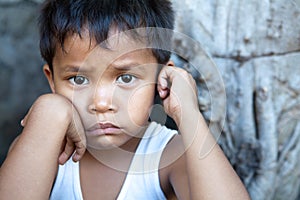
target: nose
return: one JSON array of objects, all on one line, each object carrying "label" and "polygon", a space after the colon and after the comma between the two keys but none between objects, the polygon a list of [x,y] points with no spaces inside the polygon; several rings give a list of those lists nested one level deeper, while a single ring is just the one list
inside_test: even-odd
[{"label": "nose", "polygon": [[113,103],[113,88],[102,84],[98,86],[97,87],[94,93],[93,98],[92,104],[89,107],[90,112],[91,112],[95,114],[96,113],[115,112],[116,111],[116,107]]}]

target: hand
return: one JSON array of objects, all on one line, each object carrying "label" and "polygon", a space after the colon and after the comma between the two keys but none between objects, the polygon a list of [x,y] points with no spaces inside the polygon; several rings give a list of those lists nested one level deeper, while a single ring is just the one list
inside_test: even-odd
[{"label": "hand", "polygon": [[175,120],[176,124],[179,125],[181,121],[185,114],[189,114],[193,111],[199,112],[196,83],[192,76],[186,71],[180,68],[172,66],[165,66],[161,71],[158,77],[158,90],[159,94],[163,101],[163,105],[166,113]]},{"label": "hand", "polygon": [[61,129],[66,130],[64,138],[66,138],[62,141],[61,152],[58,159],[59,164],[63,164],[73,155],[72,159],[76,162],[80,160],[84,154],[86,149],[86,139],[83,126],[81,120],[77,111],[69,100],[62,96],[57,94],[49,94],[39,97],[34,103],[25,117],[21,122],[21,124],[24,128],[27,124],[27,121],[35,114],[38,112],[42,112],[43,115],[52,115],[53,123],[58,125],[56,127]]}]

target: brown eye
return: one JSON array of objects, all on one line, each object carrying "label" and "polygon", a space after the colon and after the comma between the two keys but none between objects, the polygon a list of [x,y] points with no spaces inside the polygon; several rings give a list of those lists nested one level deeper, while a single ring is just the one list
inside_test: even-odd
[{"label": "brown eye", "polygon": [[82,76],[74,76],[76,77],[72,77],[68,80],[74,85],[85,85],[89,83],[88,79]]},{"label": "brown eye", "polygon": [[121,84],[128,84],[134,81],[135,79],[136,78],[132,75],[128,74],[123,74],[125,75],[122,75],[117,78],[117,82]]},{"label": "brown eye", "polygon": [[128,83],[132,81],[132,76],[128,75],[125,75],[121,76],[121,78],[124,83]]}]

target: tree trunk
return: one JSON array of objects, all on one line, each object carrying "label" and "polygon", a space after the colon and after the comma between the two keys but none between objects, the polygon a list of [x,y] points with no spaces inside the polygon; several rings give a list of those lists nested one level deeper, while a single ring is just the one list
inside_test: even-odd
[{"label": "tree trunk", "polygon": [[243,0],[239,1],[227,0],[222,1],[216,0],[207,1],[203,0],[173,0],[177,14],[177,23],[176,30],[189,36],[199,42],[201,48],[196,48],[179,37],[175,37],[174,44],[175,52],[179,52],[178,65],[184,63],[184,67],[191,71],[198,83],[200,107],[219,143],[248,189],[252,199],[257,200],[280,199],[299,199],[300,171],[300,82],[300,41],[300,1],[268,0]]}]

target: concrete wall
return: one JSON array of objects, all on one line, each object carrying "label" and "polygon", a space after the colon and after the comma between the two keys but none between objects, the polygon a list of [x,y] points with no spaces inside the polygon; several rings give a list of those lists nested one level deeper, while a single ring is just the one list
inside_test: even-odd
[{"label": "concrete wall", "polygon": [[45,78],[43,77],[42,68],[43,63],[40,57],[38,43],[38,33],[36,23],[38,1],[12,0],[0,0],[0,164],[1,164],[7,152],[8,147],[11,142],[20,131],[20,121],[34,100],[38,95],[49,91]]}]

